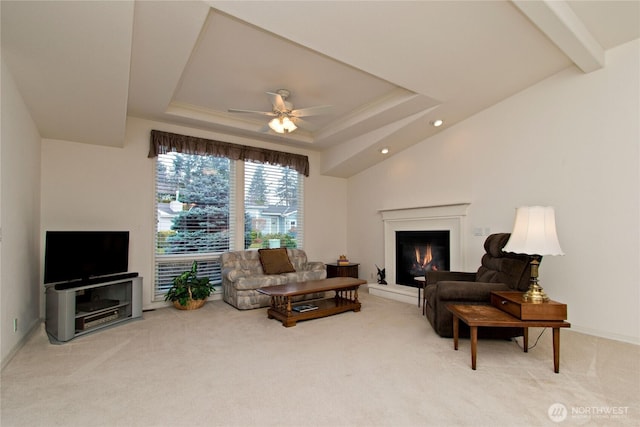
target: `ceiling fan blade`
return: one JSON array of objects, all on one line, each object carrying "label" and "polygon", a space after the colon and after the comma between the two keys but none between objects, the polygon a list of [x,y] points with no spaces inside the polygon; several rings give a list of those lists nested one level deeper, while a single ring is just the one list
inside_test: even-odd
[{"label": "ceiling fan blade", "polygon": [[310,132],[314,132],[317,130],[317,126],[309,122],[297,117],[292,116],[291,119],[296,126],[304,130],[306,130]]},{"label": "ceiling fan blade", "polygon": [[281,95],[277,93],[270,92],[266,92],[268,96],[271,103],[276,111],[283,112],[287,109],[283,99]]},{"label": "ceiling fan blade", "polygon": [[321,106],[318,106],[299,109],[292,110],[290,114],[294,117],[303,117],[307,116],[320,115],[330,113],[333,108],[333,105],[325,105]]},{"label": "ceiling fan blade", "polygon": [[257,111],[252,110],[236,109],[228,109],[228,112],[237,113],[246,113],[262,115],[271,116],[277,116],[277,114],[273,112]]}]

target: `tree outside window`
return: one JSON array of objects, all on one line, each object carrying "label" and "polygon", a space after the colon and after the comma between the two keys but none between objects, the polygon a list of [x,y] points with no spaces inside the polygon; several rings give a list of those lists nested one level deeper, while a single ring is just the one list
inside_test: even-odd
[{"label": "tree outside window", "polygon": [[[244,182],[235,184],[234,163],[241,162],[218,157],[171,152],[157,156],[156,169],[156,202],[157,212],[155,300],[161,300],[176,275],[190,268],[192,261],[197,259],[199,274],[208,276],[212,283],[220,283],[221,277],[219,258],[222,252],[241,248],[286,247],[301,247],[302,237],[302,181],[298,172],[283,166],[244,161]],[[233,200],[244,199],[244,225],[237,224],[233,221],[235,208]],[[242,244],[233,236],[243,236],[245,245],[237,247]]]}]

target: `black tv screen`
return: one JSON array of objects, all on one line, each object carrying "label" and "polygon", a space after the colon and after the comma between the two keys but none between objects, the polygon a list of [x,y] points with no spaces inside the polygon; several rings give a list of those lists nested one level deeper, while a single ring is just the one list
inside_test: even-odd
[{"label": "black tv screen", "polygon": [[86,280],[90,278],[128,272],[129,231],[46,231],[44,278],[44,284],[80,280]]}]

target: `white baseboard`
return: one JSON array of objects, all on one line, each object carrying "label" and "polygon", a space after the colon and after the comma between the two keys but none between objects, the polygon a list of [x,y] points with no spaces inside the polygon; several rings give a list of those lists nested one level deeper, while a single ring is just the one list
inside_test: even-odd
[{"label": "white baseboard", "polygon": [[387,285],[383,285],[370,283],[368,286],[369,293],[377,296],[402,302],[417,305],[418,303],[418,288],[407,286],[391,284]]},{"label": "white baseboard", "polygon": [[26,343],[30,337],[38,331],[40,327],[44,327],[44,319],[37,319],[28,331],[2,360],[0,367],[0,371],[4,369],[9,363],[16,354]]}]

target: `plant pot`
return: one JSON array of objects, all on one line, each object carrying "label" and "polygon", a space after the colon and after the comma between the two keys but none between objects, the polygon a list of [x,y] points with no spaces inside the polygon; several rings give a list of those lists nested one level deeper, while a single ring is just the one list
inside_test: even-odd
[{"label": "plant pot", "polygon": [[197,300],[189,299],[186,305],[181,305],[179,301],[173,301],[173,304],[175,308],[182,310],[193,310],[201,308],[205,303],[207,301],[204,299]]}]

